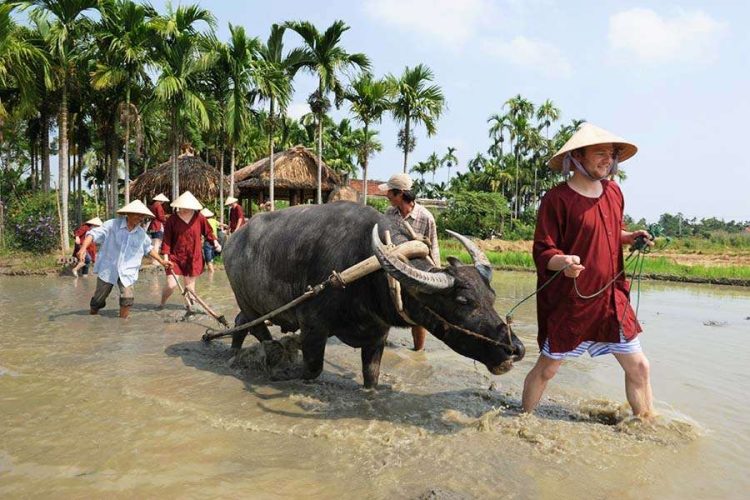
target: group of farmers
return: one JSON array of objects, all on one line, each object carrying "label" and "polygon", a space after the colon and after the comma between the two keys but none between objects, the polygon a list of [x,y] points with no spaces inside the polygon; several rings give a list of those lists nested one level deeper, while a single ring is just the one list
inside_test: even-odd
[{"label": "group of farmers", "polygon": [[[635,145],[591,124],[584,124],[550,160],[550,168],[563,173],[566,180],[546,193],[540,204],[533,248],[540,292],[537,296],[539,358],[525,379],[522,398],[523,409],[529,413],[536,407],[549,381],[554,377],[564,360],[589,352],[592,357],[611,353],[623,368],[627,398],[635,415],[647,416],[653,411],[648,359],[643,354],[638,337],[641,328],[629,303],[629,289],[624,274],[623,245],[652,244],[646,230],[629,231],[623,226],[624,200],[620,187],[612,180],[620,163],[637,153]],[[117,211],[124,216],[104,223],[96,219],[87,222],[95,227],[76,232],[77,241],[81,239],[78,258],[84,260],[93,242],[101,245],[95,269],[99,274],[96,291],[91,301],[91,314],[97,314],[114,284],[120,288],[120,315],[125,318],[133,301],[133,284],[137,278],[141,258],[147,254],[164,266],[168,274],[161,301],[163,306],[176,285],[175,274],[184,276],[187,288],[194,288],[196,278],[202,271],[201,236],[210,250],[221,250],[212,227],[206,218],[211,216],[190,193],[186,192],[171,204],[176,213],[165,221],[162,205],[168,199],[157,195],[150,211],[138,200]],[[391,204],[386,216],[409,224],[427,243],[435,266],[441,267],[435,221],[430,212],[416,202],[409,175],[397,174],[380,187]],[[236,199],[230,197],[226,203],[233,207],[230,217],[230,234],[242,225],[244,217]],[[415,351],[424,348],[426,330],[416,325],[412,330]],[[145,216],[153,218],[151,239],[141,225]]]},{"label": "group of farmers", "polygon": [[[91,261],[97,274],[96,289],[90,303],[90,314],[94,315],[105,306],[106,300],[115,285],[119,288],[120,318],[127,318],[134,301],[134,285],[137,280],[143,256],[149,256],[165,268],[167,275],[161,298],[160,307],[164,306],[178,285],[179,275],[184,279],[185,287],[195,293],[195,282],[206,266],[212,272],[214,256],[222,251],[218,236],[225,227],[220,228],[213,212],[203,206],[190,191],[186,191],[170,204],[174,214],[167,217],[164,205],[170,201],[163,193],[154,197],[149,208],[138,199],[117,210],[118,217],[103,222],[97,217],[87,221],[75,231],[75,255],[87,268]],[[230,224],[227,228],[230,235],[245,223],[243,209],[236,198],[229,197],[225,203],[230,209]]]}]

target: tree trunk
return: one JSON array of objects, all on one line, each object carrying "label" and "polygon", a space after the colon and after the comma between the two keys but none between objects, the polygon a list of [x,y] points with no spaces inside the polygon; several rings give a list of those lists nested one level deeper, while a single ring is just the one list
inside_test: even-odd
[{"label": "tree trunk", "polygon": [[177,116],[177,110],[173,108],[172,115],[172,187],[172,202],[179,196],[179,188],[178,151]]},{"label": "tree trunk", "polygon": [[83,197],[82,182],[83,156],[83,151],[79,144],[78,153],[77,165],[78,183],[78,222],[79,226],[83,221],[82,220]]},{"label": "tree trunk", "polygon": [[318,141],[317,176],[317,204],[322,204],[322,117],[322,113],[318,118]]},{"label": "tree trunk", "polygon": [[[224,226],[224,213],[225,208],[224,203],[224,181],[225,183],[224,174],[224,145],[222,140],[222,144],[220,150],[219,149],[220,158],[219,162],[220,166],[220,207],[221,211],[220,222]],[[222,138],[223,140],[223,133]]]},{"label": "tree trunk", "polygon": [[410,140],[409,135],[410,119],[408,111],[405,122],[404,135],[404,154],[403,173],[407,173],[407,167],[408,153]]},{"label": "tree trunk", "polygon": [[59,193],[61,204],[61,244],[64,255],[67,255],[69,251],[69,223],[68,204],[69,200],[68,183],[68,167],[67,163],[68,153],[68,124],[67,93],[66,82],[64,81],[62,87],[62,95],[60,109],[60,116],[59,141],[60,149],[58,159],[59,183]]},{"label": "tree trunk", "polygon": [[271,97],[271,105],[269,109],[268,118],[270,121],[270,132],[268,135],[268,141],[269,157],[271,161],[271,183],[268,190],[269,197],[271,198],[271,211],[273,212],[276,208],[276,198],[274,190],[274,184],[276,181],[273,159],[273,135],[275,122],[273,117],[274,111],[274,101]]},{"label": "tree trunk", "polygon": [[30,153],[31,175],[31,184],[32,192],[36,193],[38,189],[37,167],[36,160],[36,140],[31,138],[30,145]]},{"label": "tree trunk", "polygon": [[234,144],[232,144],[230,160],[230,196],[235,196],[235,181],[234,177],[235,171],[235,158],[236,148]]},{"label": "tree trunk", "polygon": [[130,203],[130,190],[129,186],[130,178],[129,155],[130,135],[130,90],[129,86],[126,92],[126,114],[125,112],[126,120],[125,128],[124,163],[124,192],[125,204]]},{"label": "tree trunk", "polygon": [[363,159],[363,205],[367,206],[368,182],[368,174],[369,152],[369,147],[368,122],[364,122],[364,135],[365,139]]},{"label": "tree trunk", "polygon": [[118,208],[118,164],[118,143],[117,138],[113,133],[110,146],[110,195],[111,211],[112,217],[116,217],[116,212]]},{"label": "tree trunk", "polygon": [[49,146],[49,117],[42,105],[41,120],[41,135],[40,140],[41,144],[42,178],[42,188],[45,193],[49,193],[50,189],[50,169]]}]

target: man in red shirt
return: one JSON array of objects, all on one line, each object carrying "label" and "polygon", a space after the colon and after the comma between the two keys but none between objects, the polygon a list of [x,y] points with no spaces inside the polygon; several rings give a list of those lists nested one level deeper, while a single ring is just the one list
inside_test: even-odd
[{"label": "man in red shirt", "polygon": [[242,226],[245,222],[244,212],[241,205],[238,203],[238,199],[230,195],[226,200],[225,205],[230,207],[230,218],[229,233],[232,234]]},{"label": "man in red shirt", "polygon": [[164,225],[166,222],[166,215],[163,204],[170,201],[162,192],[152,199],[152,204],[147,208],[155,215],[149,226],[149,235],[152,239],[152,243],[157,252],[161,254],[160,249],[164,236]]},{"label": "man in red shirt", "polygon": [[635,145],[590,124],[584,124],[550,160],[550,168],[573,176],[544,195],[539,209],[533,251],[540,286],[562,269],[563,273],[537,294],[539,359],[525,379],[522,401],[524,411],[531,412],[539,402],[548,382],[555,376],[564,359],[579,356],[587,350],[592,357],[612,353],[624,370],[626,395],[635,416],[649,417],[653,411],[648,359],[643,354],[638,335],[642,331],[629,302],[629,288],[623,272],[624,264],[622,246],[631,244],[639,237],[650,238],[649,234],[643,230],[628,232],[623,224],[624,200],[619,186],[608,178],[616,174],[618,162],[626,161],[638,151]]}]

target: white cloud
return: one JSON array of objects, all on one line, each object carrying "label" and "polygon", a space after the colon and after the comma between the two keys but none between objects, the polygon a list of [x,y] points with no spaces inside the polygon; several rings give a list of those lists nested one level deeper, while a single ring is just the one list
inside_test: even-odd
[{"label": "white cloud", "polygon": [[608,37],[611,49],[622,54],[633,55],[645,62],[656,63],[660,62],[705,61],[711,59],[715,54],[718,41],[726,26],[700,11],[692,12],[681,12],[671,18],[662,17],[651,9],[635,8],[610,16]]},{"label": "white cloud", "polygon": [[296,102],[288,105],[286,111],[286,116],[295,120],[297,120],[306,114],[311,112],[309,105],[305,102]]},{"label": "white cloud", "polygon": [[569,78],[572,73],[572,67],[559,48],[552,44],[543,41],[530,39],[523,36],[518,36],[508,42],[495,38],[484,38],[480,44],[481,50],[485,53],[517,66],[526,68],[547,77],[556,78]]},{"label": "white cloud", "polygon": [[486,25],[497,18],[495,6],[489,0],[367,0],[364,6],[365,13],[373,18],[417,34],[434,38],[443,42],[447,45],[462,45],[470,39],[480,26]]}]

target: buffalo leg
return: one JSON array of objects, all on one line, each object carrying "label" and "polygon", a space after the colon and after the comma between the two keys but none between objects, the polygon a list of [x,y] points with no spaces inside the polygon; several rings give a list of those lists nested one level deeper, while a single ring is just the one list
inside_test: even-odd
[{"label": "buffalo leg", "polygon": [[[262,323],[253,327],[241,330],[232,334],[232,349],[239,349],[241,348],[248,333],[252,334],[259,342],[273,339],[268,329],[265,324]],[[259,315],[247,315],[241,312],[235,317],[235,327],[254,320]]]},{"label": "buffalo leg", "polygon": [[364,384],[365,389],[375,388],[377,386],[379,378],[381,361],[385,346],[384,342],[380,342],[374,345],[362,347],[361,351],[362,369]]},{"label": "buffalo leg", "polygon": [[323,369],[324,358],[327,336],[318,332],[311,332],[303,330],[301,340],[304,366],[303,371],[302,378],[306,380],[316,379],[319,376]]}]

